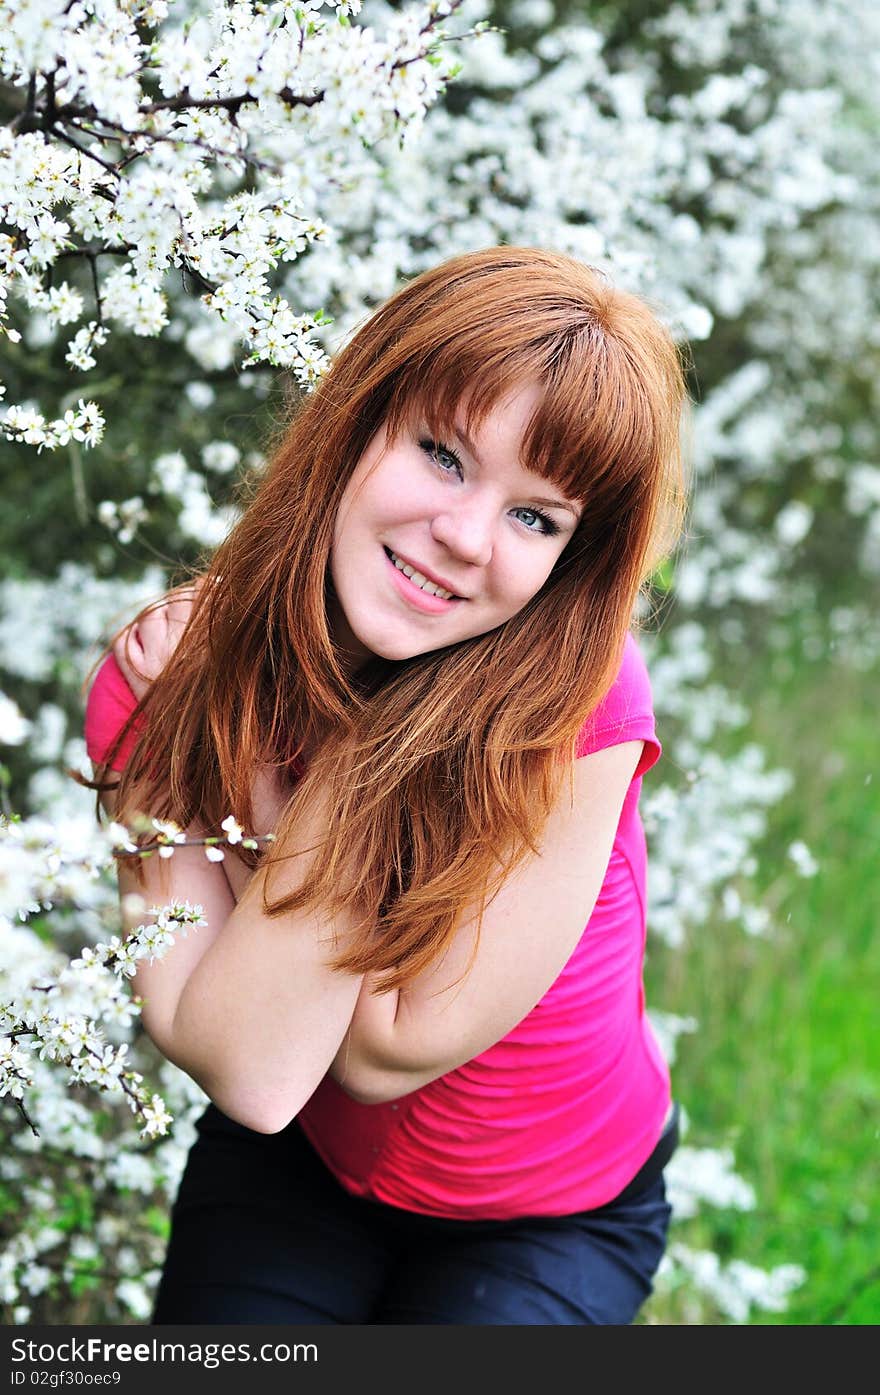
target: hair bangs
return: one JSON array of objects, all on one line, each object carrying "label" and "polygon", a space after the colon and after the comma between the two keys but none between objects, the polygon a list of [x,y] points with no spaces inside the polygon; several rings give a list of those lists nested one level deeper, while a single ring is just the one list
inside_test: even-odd
[{"label": "hair bangs", "polygon": [[448,332],[402,356],[389,394],[386,425],[392,438],[414,424],[440,439],[449,439],[460,425],[473,437],[489,414],[508,397],[529,384],[537,384],[542,394],[523,439],[522,467],[556,485],[571,500],[583,503],[601,493],[628,489],[637,474],[654,470],[667,445],[657,441],[657,407],[641,384],[644,366],[633,362],[627,347],[596,314],[567,306],[566,313],[518,315],[500,327],[496,320],[450,325]]},{"label": "hair bangs", "polygon": [[545,355],[535,350],[540,346],[528,342],[500,347],[497,333],[490,333],[486,328],[470,327],[406,363],[397,376],[389,404],[386,425],[391,436],[416,421],[437,436],[450,436],[462,425],[467,435],[475,435],[491,412],[502,402],[529,383],[541,382],[546,366]]}]

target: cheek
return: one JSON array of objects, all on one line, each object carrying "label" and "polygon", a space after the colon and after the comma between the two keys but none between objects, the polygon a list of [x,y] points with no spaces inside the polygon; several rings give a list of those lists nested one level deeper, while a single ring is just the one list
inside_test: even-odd
[{"label": "cheek", "polygon": [[418,497],[412,482],[412,472],[401,468],[394,459],[386,456],[362,482],[351,502],[347,517],[349,531],[360,534],[381,529],[399,521],[405,521],[418,506]]},{"label": "cheek", "polygon": [[333,550],[338,563],[344,563],[347,554],[370,528],[376,516],[375,493],[372,478],[361,481],[350,482],[340,502],[333,533]]},{"label": "cheek", "polygon": [[348,491],[341,500],[334,525],[330,556],[331,574],[335,583],[344,582],[358,566],[358,560],[361,550],[360,537],[364,515],[362,491],[356,494]]},{"label": "cheek", "polygon": [[511,615],[523,608],[542,588],[550,574],[556,561],[556,554],[549,558],[544,554],[538,556],[519,553],[505,568],[503,584],[499,593],[499,597]]},{"label": "cheek", "polygon": [[426,500],[425,485],[416,468],[417,462],[407,458],[403,453],[391,451],[367,483],[365,490],[365,507],[371,518],[377,521],[405,521],[413,512],[417,515],[424,511]]}]

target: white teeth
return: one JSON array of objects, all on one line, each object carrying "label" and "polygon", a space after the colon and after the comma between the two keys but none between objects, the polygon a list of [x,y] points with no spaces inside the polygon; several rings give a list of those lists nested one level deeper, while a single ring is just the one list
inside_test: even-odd
[{"label": "white teeth", "polygon": [[396,568],[404,573],[419,589],[446,599],[454,599],[454,594],[430,581],[408,564],[403,563],[389,548],[391,558]]}]

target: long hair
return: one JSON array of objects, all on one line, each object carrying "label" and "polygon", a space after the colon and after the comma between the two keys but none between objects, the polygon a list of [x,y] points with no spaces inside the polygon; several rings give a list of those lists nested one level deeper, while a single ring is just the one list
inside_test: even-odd
[{"label": "long hair", "polygon": [[[319,906],[329,917],[345,911],[358,927],[332,961],[342,970],[378,973],[383,990],[404,985],[441,954],[467,910],[481,913],[508,873],[537,845],[564,776],[571,771],[578,730],[613,682],[641,589],[679,537],[687,502],[680,429],[687,396],[681,353],[653,308],[581,262],[541,249],[496,247],[456,257],[414,279],[368,318],[294,416],[238,524],[214,553],[183,638],[134,715],[141,732],[118,787],[117,819],[141,810],[184,827],[196,820],[214,832],[229,813],[253,830],[251,783],[259,764],[301,772],[303,747],[315,751],[302,778],[293,782],[274,848],[241,856],[270,870],[295,832],[315,780],[330,794],[323,853],[296,892],[272,901],[268,875],[262,890],[267,914]],[[578,526],[541,589],[520,611],[495,630],[400,662],[374,657],[354,676],[347,675],[328,626],[329,556],[339,500],[365,448],[383,424],[391,440],[417,415],[439,439],[463,409],[470,432],[513,388],[536,381],[543,390],[523,442],[522,463],[585,505]]]}]

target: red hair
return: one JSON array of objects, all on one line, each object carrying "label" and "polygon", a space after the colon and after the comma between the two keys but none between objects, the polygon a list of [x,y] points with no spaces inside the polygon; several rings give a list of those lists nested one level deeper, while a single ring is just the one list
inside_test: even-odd
[{"label": "red hair", "polygon": [[[687,397],[681,354],[654,309],[581,262],[540,249],[496,247],[457,257],[417,277],[369,317],[294,416],[241,519],[215,553],[181,643],[137,711],[144,729],[119,783],[116,817],[129,820],[135,811],[215,829],[231,811],[248,830],[254,827],[249,785],[261,761],[287,769],[306,744],[315,754],[291,796],[273,851],[240,855],[270,867],[294,829],[314,779],[332,793],[325,851],[296,895],[263,904],[270,915],[314,905],[356,912],[360,929],[334,962],[346,970],[380,972],[385,988],[403,985],[441,954],[465,912],[481,904],[538,841],[585,718],[613,682],[641,588],[678,538],[687,502],[679,432]],[[460,407],[471,430],[510,390],[529,381],[544,389],[523,441],[522,463],[585,504],[581,520],[541,590],[512,619],[486,634],[400,662],[374,657],[353,677],[346,676],[328,626],[329,556],[338,501],[365,448],[383,423],[392,439],[416,413],[441,438]]]}]

